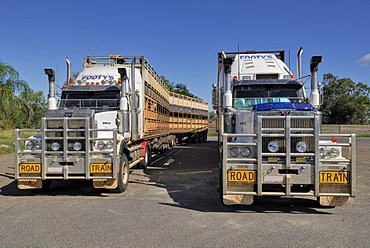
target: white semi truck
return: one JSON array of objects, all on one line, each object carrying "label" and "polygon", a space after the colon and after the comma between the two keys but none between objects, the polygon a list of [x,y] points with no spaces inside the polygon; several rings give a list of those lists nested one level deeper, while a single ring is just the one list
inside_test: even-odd
[{"label": "white semi truck", "polygon": [[[15,129],[15,150],[16,178],[19,189],[31,189],[48,188],[53,180],[92,180],[94,188],[110,189],[115,192],[123,192],[127,188],[129,175],[129,168],[136,166],[140,168],[145,168],[151,163],[152,151],[162,152],[175,143],[177,136],[193,138],[207,136],[208,126],[206,122],[208,114],[208,103],[195,98],[180,102],[176,100],[178,96],[169,92],[161,77],[157,73],[146,58],[114,55],[95,57],[85,57],[83,70],[75,79],[71,78],[71,64],[67,58],[67,83],[63,86],[61,96],[58,105],[55,95],[55,77],[53,69],[44,69],[49,79],[48,111],[42,121],[42,129]],[[174,118],[175,125],[170,128],[170,115],[181,117],[181,122]],[[179,130],[179,125],[185,125],[194,122],[184,131]],[[28,132],[36,132],[40,134],[27,137]],[[182,105],[187,106],[183,110]]]},{"label": "white semi truck", "polygon": [[302,47],[297,54],[298,68],[298,77],[295,76],[284,62],[284,51],[265,51],[227,52],[221,51],[218,55],[218,82],[213,86],[212,97],[213,107],[216,111],[219,147],[219,159],[220,193],[222,202],[227,205],[236,204],[252,205],[254,197],[263,196],[311,196],[316,197],[322,206],[348,206],[352,204],[352,200],[355,195],[356,175],[356,147],[354,134],[322,134],[322,115],[319,108],[322,99],[317,79],[318,64],[322,61],[322,56],[313,56],[310,63],[311,79],[311,87],[310,100],[306,95],[301,73],[301,57],[303,51]]}]

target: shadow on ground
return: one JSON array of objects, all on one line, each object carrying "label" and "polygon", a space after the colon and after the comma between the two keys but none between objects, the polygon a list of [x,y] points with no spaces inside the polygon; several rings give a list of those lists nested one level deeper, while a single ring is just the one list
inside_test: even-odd
[{"label": "shadow on ground", "polygon": [[[188,144],[174,147],[173,152],[164,159],[153,164],[145,170],[146,175],[150,178],[150,183],[166,189],[170,197],[173,199],[174,203],[162,203],[162,204],[180,208],[204,212],[245,212],[268,213],[315,214],[331,214],[324,211],[326,208],[319,206],[316,199],[285,197],[255,197],[254,203],[248,206],[242,205],[225,206],[221,202],[218,189],[218,159],[217,142],[213,141],[209,141],[204,143]],[[136,184],[141,182],[132,182]]]}]

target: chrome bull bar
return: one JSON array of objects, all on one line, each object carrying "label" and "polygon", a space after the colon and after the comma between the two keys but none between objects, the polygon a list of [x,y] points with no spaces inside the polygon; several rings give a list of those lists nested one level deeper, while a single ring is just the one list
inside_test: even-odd
[{"label": "chrome bull bar", "polygon": [[[320,120],[319,116],[257,116],[255,126],[256,134],[228,134],[226,133],[222,135],[222,166],[221,170],[222,180],[222,189],[223,195],[239,195],[262,196],[266,195],[275,196],[313,196],[317,197],[328,196],[333,196],[354,197],[356,186],[356,140],[354,134],[320,134]],[[320,171],[344,171],[349,172],[349,183],[345,187],[339,184],[335,185],[339,190],[328,187],[329,184],[320,182]],[[228,172],[234,170],[255,171],[256,177],[254,183],[232,182],[228,182]],[[320,156],[320,148],[324,147],[339,148],[346,157],[330,158],[324,158]],[[230,154],[230,150],[233,146],[240,149],[247,146],[251,151],[251,155],[247,157],[238,156],[233,158]],[[267,150],[265,140],[276,140],[285,147],[276,152],[271,152]],[[303,152],[295,151],[294,139],[301,140],[305,140],[313,144],[307,144],[307,151]],[[274,120],[284,124],[277,127],[267,126],[263,124]],[[311,190],[304,192],[291,188],[294,186],[303,186],[311,187]],[[301,127],[298,126],[301,119],[303,121],[311,120],[313,125]],[[278,191],[273,190],[265,186],[278,186],[282,186],[282,190]],[[334,136],[338,138],[338,142],[331,142],[330,138]]]},{"label": "chrome bull bar", "polygon": [[[102,129],[90,128],[90,119],[87,117],[66,117],[56,118],[43,118],[41,129],[15,129],[15,163],[16,171],[15,176],[16,180],[21,179],[60,179],[64,180],[75,179],[117,179],[117,158],[118,154],[117,145],[118,144],[117,137],[118,134],[117,129]],[[112,164],[112,173],[108,174],[91,174],[90,169],[90,163],[99,161],[101,164],[103,160]],[[39,164],[41,167],[41,173],[20,174],[20,170],[19,165],[22,163]],[[27,150],[24,146],[26,142],[34,141],[41,140],[41,149],[35,149]],[[112,141],[112,149],[106,150],[98,149],[95,144],[99,141]],[[78,151],[71,149],[71,143],[78,141],[82,144],[82,149]],[[50,150],[50,142],[59,142],[61,149],[57,151]],[[41,138],[29,137],[31,135],[36,133],[41,134]],[[53,122],[58,123],[55,127],[51,127],[47,122]],[[79,121],[79,126],[74,124]]]}]

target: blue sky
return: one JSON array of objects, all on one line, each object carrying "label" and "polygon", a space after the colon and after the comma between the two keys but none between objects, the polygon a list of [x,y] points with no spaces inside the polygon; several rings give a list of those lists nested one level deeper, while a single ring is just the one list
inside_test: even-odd
[{"label": "blue sky", "polygon": [[0,42],[0,60],[14,67],[35,91],[43,90],[47,96],[47,79],[42,69],[52,67],[57,73],[57,80],[61,85],[66,79],[65,57],[69,57],[72,63],[72,72],[81,71],[84,56],[117,54],[135,56],[145,56],[157,71],[172,82],[184,83],[192,93],[207,101],[211,101],[211,85],[217,81],[217,53],[223,49],[227,51],[237,51],[239,43],[240,50],[290,50],[291,70],[296,73],[296,55],[299,47],[303,46],[303,75],[309,75],[309,61],[312,55],[323,55],[323,61],[319,68],[319,81],[324,73],[331,73],[337,76],[350,78],[356,82],[362,82],[370,85],[370,0],[229,0],[225,1],[213,0],[142,0],[138,1],[118,0],[91,1],[81,0],[46,1],[42,0],[27,1],[13,0],[3,0],[0,9],[1,35]]}]

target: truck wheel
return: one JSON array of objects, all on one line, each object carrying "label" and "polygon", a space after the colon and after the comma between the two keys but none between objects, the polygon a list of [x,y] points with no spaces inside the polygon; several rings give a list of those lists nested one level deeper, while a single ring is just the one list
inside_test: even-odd
[{"label": "truck wheel", "polygon": [[117,188],[112,190],[112,191],[116,193],[120,193],[124,192],[127,188],[129,180],[129,165],[127,157],[125,154],[120,154],[120,158],[119,165],[120,163],[118,177],[117,176],[118,183]]},{"label": "truck wheel", "polygon": [[203,133],[199,133],[198,139],[198,143],[204,142],[203,141]]},{"label": "truck wheel", "polygon": [[203,135],[203,140],[201,141],[206,142],[207,140],[207,135],[209,134],[205,133]]},{"label": "truck wheel", "polygon": [[145,153],[144,160],[140,161],[138,164],[138,168],[142,169],[146,169],[150,164],[151,160],[151,150],[149,145],[147,145],[145,149]]}]

